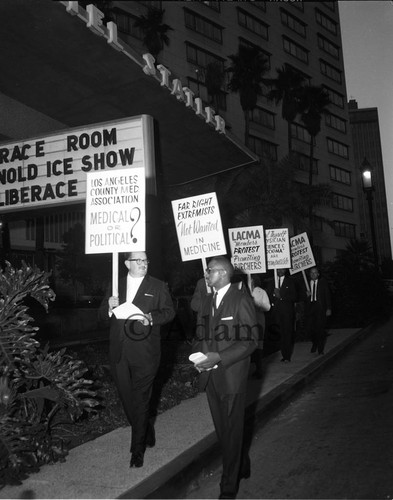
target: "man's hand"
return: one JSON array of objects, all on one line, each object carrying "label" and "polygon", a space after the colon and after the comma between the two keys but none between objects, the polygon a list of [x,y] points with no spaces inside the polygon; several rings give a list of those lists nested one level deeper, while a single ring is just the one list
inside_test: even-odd
[{"label": "man's hand", "polygon": [[333,314],[332,313],[331,309],[327,309],[326,312],[326,316],[329,317]]},{"label": "man's hand", "polygon": [[109,309],[110,313],[111,313],[113,309],[119,306],[119,298],[114,296],[110,296],[108,300]]},{"label": "man's hand", "polygon": [[140,322],[145,326],[152,325],[152,318],[151,313],[148,313],[143,315],[143,318],[137,320]]},{"label": "man's hand", "polygon": [[196,367],[199,371],[206,371],[213,368],[217,364],[222,361],[218,352],[207,352],[209,353],[205,353],[206,359],[203,361],[197,364]]}]

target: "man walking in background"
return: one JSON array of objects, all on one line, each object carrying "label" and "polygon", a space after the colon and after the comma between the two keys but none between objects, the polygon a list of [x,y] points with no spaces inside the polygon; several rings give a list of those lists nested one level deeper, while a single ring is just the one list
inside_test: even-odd
[{"label": "man walking in background", "polygon": [[310,289],[307,293],[305,316],[305,330],[312,343],[311,354],[317,351],[320,355],[324,354],[324,350],[326,341],[326,326],[327,318],[331,316],[331,296],[327,280],[319,275],[318,267],[312,267],[309,272],[310,278]]}]

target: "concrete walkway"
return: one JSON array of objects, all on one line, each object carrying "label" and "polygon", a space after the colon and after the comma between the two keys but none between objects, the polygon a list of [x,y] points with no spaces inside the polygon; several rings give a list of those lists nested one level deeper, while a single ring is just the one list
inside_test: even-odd
[{"label": "concrete walkway", "polygon": [[[146,450],[144,467],[139,469],[129,469],[129,456],[130,428],[125,426],[71,450],[65,462],[42,467],[40,471],[26,479],[21,486],[6,487],[0,490],[0,498],[17,499],[27,498],[82,499],[146,498],[216,444],[215,433],[208,406],[205,393],[201,393],[197,397],[182,402],[177,406],[158,416],[155,424],[157,443],[155,447]],[[360,339],[368,330],[346,329],[342,330],[330,330],[324,356],[310,353],[310,342],[296,343],[292,362],[287,364],[280,363],[281,353],[275,353],[264,359],[264,376],[262,380],[249,379],[248,407],[258,412],[266,411],[287,399],[303,386],[348,346]]]}]

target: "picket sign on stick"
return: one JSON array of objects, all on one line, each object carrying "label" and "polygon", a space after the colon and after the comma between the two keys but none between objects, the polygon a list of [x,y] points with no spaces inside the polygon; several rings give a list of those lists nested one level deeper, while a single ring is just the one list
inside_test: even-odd
[{"label": "picket sign on stick", "polygon": [[118,252],[114,252],[112,255],[112,296],[117,297],[118,297],[118,270],[119,272],[118,265]]},{"label": "picket sign on stick", "polygon": [[275,267],[274,272],[274,276],[275,288],[278,288],[279,287],[278,280],[277,270]]},{"label": "picket sign on stick", "polygon": [[252,292],[252,281],[251,274],[249,273],[247,273],[247,281],[248,287],[250,292]]},{"label": "picket sign on stick", "polygon": [[[205,257],[202,257],[202,261],[203,271],[203,276],[205,273],[205,271],[207,267],[207,262]],[[211,287],[206,283],[206,279],[205,281],[207,292],[208,294],[212,292]]]},{"label": "picket sign on stick", "polygon": [[309,292],[310,291],[310,287],[308,281],[304,270],[300,271],[302,272],[303,277],[307,291]]}]

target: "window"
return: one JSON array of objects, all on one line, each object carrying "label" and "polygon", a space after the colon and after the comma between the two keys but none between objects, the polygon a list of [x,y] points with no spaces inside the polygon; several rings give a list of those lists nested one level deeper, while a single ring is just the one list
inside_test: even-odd
[{"label": "window", "polygon": [[121,32],[134,37],[139,40],[143,40],[144,36],[142,31],[140,27],[135,27],[134,24],[137,18],[121,10],[117,9],[112,12],[113,16],[113,20],[116,24],[119,32]]},{"label": "window", "polygon": [[[304,126],[295,123],[291,123],[291,137],[299,140],[308,144],[310,144],[311,140],[311,136],[310,135]],[[314,145],[315,143],[315,137],[314,139]]]},{"label": "window", "polygon": [[311,77],[304,72],[300,70],[294,66],[288,63],[285,63],[285,67],[289,67],[293,70],[301,74],[305,80],[305,85],[311,85]]},{"label": "window", "polygon": [[249,146],[251,150],[261,157],[267,158],[276,161],[277,159],[277,145],[263,139],[255,137],[250,135],[249,138]]},{"label": "window", "polygon": [[322,35],[318,34],[318,47],[325,52],[333,57],[338,60],[339,58],[339,47],[335,44],[330,41]]},{"label": "window", "polygon": [[289,5],[296,8],[301,11],[304,11],[304,6],[301,0],[296,0],[294,1],[289,3]]},{"label": "window", "polygon": [[[205,70],[208,64],[212,62],[219,63],[224,73],[224,61],[219,57],[192,44],[186,42],[186,53],[187,61],[199,67],[200,69]],[[202,81],[204,82],[204,72],[202,71],[200,76]]]},{"label": "window", "polygon": [[337,130],[341,132],[346,133],[347,128],[346,125],[346,120],[343,119],[337,116],[330,113],[329,113],[325,115],[325,122],[328,126]]},{"label": "window", "polygon": [[331,103],[332,104],[338,107],[343,109],[344,107],[344,96],[341,94],[325,86],[324,87],[327,92],[328,92]]},{"label": "window", "polygon": [[338,221],[334,221],[334,227],[335,235],[338,236],[342,237],[351,238],[352,239],[356,237],[356,230],[355,232],[356,227],[354,224]]},{"label": "window", "polygon": [[308,63],[308,51],[299,45],[288,38],[287,37],[283,37],[283,45],[284,51],[290,54],[298,59],[303,62]]},{"label": "window", "polygon": [[293,31],[305,38],[306,36],[306,24],[301,21],[295,17],[293,16],[283,9],[281,9],[281,20],[283,24]]},{"label": "window", "polygon": [[242,37],[239,37],[239,45],[255,48],[259,49],[262,54],[265,58],[267,62],[268,69],[272,68],[271,67],[271,62],[270,64],[271,57],[271,53],[270,53],[263,49],[258,45],[257,45]]},{"label": "window", "polygon": [[68,212],[70,213],[52,214],[44,217],[44,238],[45,242],[50,243],[64,243],[64,234],[72,228],[79,223],[84,227],[85,223],[85,218],[83,212]]},{"label": "window", "polygon": [[203,3],[208,7],[218,12],[220,12],[220,2],[218,1],[204,1]]},{"label": "window", "polygon": [[335,35],[337,35],[337,23],[333,20],[321,12],[320,10],[316,9],[315,11],[316,15],[316,19],[317,23]]},{"label": "window", "polygon": [[35,220],[36,219],[27,219],[26,222],[26,240],[31,241],[35,241],[36,237]]},{"label": "window", "polygon": [[[300,170],[304,171],[309,172],[310,162],[310,157],[302,153],[297,152],[297,157],[298,161],[296,165],[296,167]],[[314,158],[313,159],[313,174],[318,174],[318,160]]]},{"label": "window", "polygon": [[329,2],[325,1],[321,1],[323,2],[319,2],[321,3],[327,7],[329,9],[334,12],[335,12],[336,8],[335,2],[333,1]]},{"label": "window", "polygon": [[[213,96],[210,96],[207,90],[207,88],[204,84],[204,78],[199,81],[195,78],[189,77],[188,80],[188,88],[194,93],[195,97],[199,97],[206,103],[211,103]],[[221,110],[224,111],[227,109],[226,102],[226,93],[223,91],[218,94],[214,96],[212,106],[215,111]]]},{"label": "window", "polygon": [[265,12],[266,12],[266,1],[256,1],[251,4],[253,5],[257,8]]},{"label": "window", "polygon": [[201,34],[206,37],[215,41],[222,44],[222,28],[214,23],[195,13],[187,9],[184,9],[185,19],[185,23],[186,27]]},{"label": "window", "polygon": [[346,211],[353,212],[353,198],[348,197],[337,193],[333,193],[332,196],[332,206],[335,208]]},{"label": "window", "polygon": [[348,146],[344,144],[329,138],[327,138],[328,151],[336,155],[340,156],[344,158],[348,158]]},{"label": "window", "polygon": [[330,179],[331,179],[337,182],[349,185],[351,185],[351,174],[349,171],[333,165],[329,165],[330,171]]},{"label": "window", "polygon": [[248,30],[253,32],[260,36],[266,40],[268,40],[268,25],[264,23],[258,19],[250,15],[244,11],[238,8],[238,23],[242,26]]},{"label": "window", "polygon": [[342,73],[340,70],[326,62],[324,60],[320,60],[320,69],[322,74],[331,79],[339,83],[342,83]]},{"label": "window", "polygon": [[270,129],[275,129],[275,117],[274,113],[272,113],[262,108],[258,107],[255,107],[251,112],[251,121],[258,124]]}]

